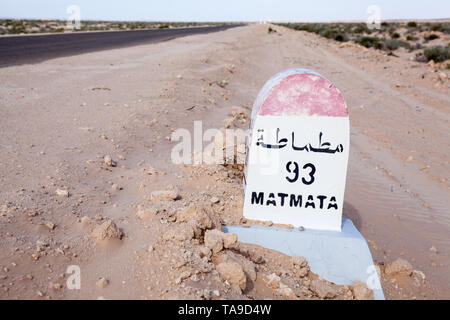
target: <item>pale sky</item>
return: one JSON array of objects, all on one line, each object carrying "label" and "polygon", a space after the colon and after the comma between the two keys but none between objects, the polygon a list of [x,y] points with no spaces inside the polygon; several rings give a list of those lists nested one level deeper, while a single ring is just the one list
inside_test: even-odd
[{"label": "pale sky", "polygon": [[71,5],[77,5],[80,9],[81,20],[114,20],[165,21],[325,21],[348,20],[366,20],[369,15],[366,11],[370,5],[378,5],[381,11],[381,20],[398,19],[425,19],[450,18],[450,0],[376,0],[372,1],[360,0],[346,1],[324,0],[184,0],[43,0],[0,0],[0,18],[32,18],[68,19],[67,8]]}]

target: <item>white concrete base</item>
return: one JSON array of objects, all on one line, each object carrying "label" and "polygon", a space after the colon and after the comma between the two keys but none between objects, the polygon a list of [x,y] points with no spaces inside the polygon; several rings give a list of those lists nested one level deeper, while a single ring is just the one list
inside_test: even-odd
[{"label": "white concrete base", "polygon": [[371,254],[365,240],[349,219],[342,219],[342,232],[305,229],[304,231],[286,229],[273,227],[253,226],[247,228],[240,226],[224,226],[223,231],[237,234],[240,242],[255,244],[284,253],[290,256],[302,256],[306,258],[312,272],[317,274],[324,279],[336,284],[351,285],[355,280],[359,280],[373,288],[375,300],[384,300],[384,296],[377,272],[376,272]]}]

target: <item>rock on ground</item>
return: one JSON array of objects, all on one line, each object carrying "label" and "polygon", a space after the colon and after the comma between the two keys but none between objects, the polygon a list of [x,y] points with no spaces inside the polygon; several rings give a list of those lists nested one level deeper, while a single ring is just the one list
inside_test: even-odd
[{"label": "rock on ground", "polygon": [[309,265],[308,267],[307,260],[303,257],[299,256],[295,256],[291,258],[293,268],[298,276],[302,278],[308,275],[309,269]]},{"label": "rock on ground", "polygon": [[372,300],[374,299],[373,290],[368,287],[367,285],[362,282],[358,280],[357,280],[352,284],[353,288],[354,296],[356,300]]},{"label": "rock on ground", "polygon": [[80,220],[81,223],[84,224],[89,225],[87,224],[92,224],[93,222],[91,218],[87,216],[83,216]]},{"label": "rock on ground", "polygon": [[103,289],[104,288],[109,284],[109,281],[106,279],[102,277],[103,278],[101,278],[96,282],[96,286],[99,288]]},{"label": "rock on ground", "polygon": [[222,236],[223,242],[223,246],[226,248],[230,248],[234,246],[237,242],[237,235],[232,233],[223,233]]},{"label": "rock on ground", "polygon": [[256,269],[254,263],[243,256],[232,251],[223,251],[217,255],[216,259],[216,263],[218,264],[224,262],[235,262],[239,264],[242,268],[247,278],[251,280],[252,281],[256,281],[257,276]]},{"label": "rock on ground", "polygon": [[398,259],[388,264],[385,268],[385,274],[388,275],[396,275],[394,274],[410,276],[413,272],[413,268],[411,264],[406,260],[401,258],[398,258]]},{"label": "rock on ground", "polygon": [[64,197],[69,197],[69,193],[68,190],[62,189],[58,189],[54,192],[59,196]]},{"label": "rock on ground", "polygon": [[223,243],[222,232],[214,229],[215,230],[207,230],[204,237],[204,241],[205,245],[213,251],[213,253],[217,253],[221,251],[223,248]]},{"label": "rock on ground", "polygon": [[117,163],[112,159],[110,155],[106,155],[105,157],[104,155],[104,163],[108,166],[112,167],[116,167]]},{"label": "rock on ground", "polygon": [[331,284],[324,280],[316,279],[318,280],[312,280],[311,283],[310,288],[318,297],[322,299],[329,298],[333,298],[337,295],[337,291],[334,286],[331,285]]},{"label": "rock on ground", "polygon": [[294,268],[300,267],[301,268],[307,266],[307,262],[306,258],[299,256],[294,256],[291,258]]},{"label": "rock on ground", "polygon": [[179,198],[179,196],[177,192],[169,190],[159,190],[157,191],[153,191],[151,194],[151,199],[152,201],[163,200],[175,200]]},{"label": "rock on ground", "polygon": [[157,214],[157,209],[153,208],[146,208],[140,205],[139,207],[138,205],[138,210],[136,214],[136,217],[139,219],[143,220],[148,218]]},{"label": "rock on ground", "polygon": [[220,275],[223,279],[228,281],[229,283],[238,285],[241,289],[241,290],[245,290],[246,288],[246,277],[244,272],[242,268],[238,263],[229,261],[231,262],[223,262],[216,266],[216,268]]},{"label": "rock on ground", "polygon": [[95,228],[92,232],[92,237],[96,240],[103,240],[115,238],[121,239],[123,235],[122,231],[120,230],[112,220],[108,220],[103,223]]},{"label": "rock on ground", "polygon": [[212,221],[205,209],[194,205],[190,205],[190,206],[184,209],[177,213],[177,222],[182,222],[197,221],[197,225],[202,229],[208,229],[212,227]]}]

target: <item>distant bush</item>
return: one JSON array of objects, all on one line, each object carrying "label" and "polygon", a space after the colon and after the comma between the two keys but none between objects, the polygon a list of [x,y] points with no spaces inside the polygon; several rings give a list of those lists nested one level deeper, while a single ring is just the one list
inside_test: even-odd
[{"label": "distant bush", "polygon": [[403,41],[398,40],[394,39],[386,39],[384,42],[384,49],[387,50],[391,51],[396,50],[401,47],[409,48],[410,46],[409,44]]},{"label": "distant bush", "polygon": [[427,59],[422,51],[417,53],[416,52],[415,59],[416,61],[421,62],[427,62]]},{"label": "distant bush", "polygon": [[424,37],[425,40],[428,41],[434,40],[440,38],[439,35],[435,34],[431,34],[429,35]]},{"label": "distant bush", "polygon": [[442,22],[444,23],[439,23],[431,24],[428,29],[429,31],[433,31],[438,32],[438,31],[443,33],[448,34],[450,33],[450,23],[448,22]]},{"label": "distant bush", "polygon": [[419,39],[416,37],[411,35],[407,35],[406,38],[407,41],[416,41]]},{"label": "distant bush", "polygon": [[394,32],[391,36],[392,39],[396,39],[400,38],[400,34],[396,32]]},{"label": "distant bush", "polygon": [[417,27],[417,23],[413,21],[411,21],[407,23],[407,26],[412,28],[416,28]]},{"label": "distant bush", "polygon": [[335,36],[334,40],[341,42],[345,42],[349,40],[349,36],[348,38],[347,34],[343,33],[340,33]]},{"label": "distant bush", "polygon": [[430,29],[432,31],[441,31],[442,27],[442,25],[440,24],[434,24],[436,25],[432,25]]},{"label": "distant bush", "polygon": [[361,37],[357,39],[356,42],[363,46],[367,48],[372,48],[372,47],[380,49],[383,46],[381,45],[380,47],[380,41],[378,38],[374,37]]},{"label": "distant bush", "polygon": [[424,56],[426,57],[427,61],[433,60],[435,62],[442,62],[446,60],[450,59],[450,49],[449,47],[437,46],[432,46],[434,47],[426,48],[424,51]]},{"label": "distant bush", "polygon": [[358,24],[353,30],[354,33],[358,34],[367,33],[365,34],[370,34],[371,32],[371,30],[367,28],[366,24]]},{"label": "distant bush", "polygon": [[276,33],[277,31],[270,27],[268,29],[268,33],[271,34],[272,33]]},{"label": "distant bush", "polygon": [[417,43],[411,46],[409,46],[409,52],[415,51],[423,48],[423,46],[419,43]]}]

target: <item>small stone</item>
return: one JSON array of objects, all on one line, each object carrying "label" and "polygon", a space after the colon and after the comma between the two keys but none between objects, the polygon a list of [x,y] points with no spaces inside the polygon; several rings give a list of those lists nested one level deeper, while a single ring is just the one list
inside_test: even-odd
[{"label": "small stone", "polygon": [[318,279],[316,280],[312,280],[311,283],[310,288],[316,295],[322,299],[335,297],[337,293],[336,289],[329,283],[323,280]]},{"label": "small stone", "polygon": [[353,290],[354,296],[356,300],[372,300],[374,299],[373,290],[370,289],[367,285],[362,282],[358,280],[355,280],[353,284]]},{"label": "small stone", "polygon": [[448,77],[449,76],[445,73],[441,71],[438,74],[440,81],[445,82],[447,81]]},{"label": "small stone", "polygon": [[163,200],[175,200],[179,198],[179,196],[177,192],[169,190],[159,190],[157,191],[153,191],[151,194],[151,199],[152,201]]},{"label": "small stone", "polygon": [[436,247],[432,246],[429,250],[430,252],[437,253],[438,251]]},{"label": "small stone", "polygon": [[409,156],[406,160],[406,162],[412,162],[413,161],[413,157],[411,156]]},{"label": "small stone", "polygon": [[83,216],[80,220],[81,223],[87,225],[92,224],[93,222],[91,218],[87,216]]},{"label": "small stone", "polygon": [[62,189],[58,189],[55,191],[56,195],[63,197],[69,197],[69,193],[68,190]]},{"label": "small stone", "polygon": [[58,291],[62,289],[64,287],[59,283],[54,283],[50,282],[49,287],[54,290]]},{"label": "small stone", "polygon": [[136,217],[139,219],[143,220],[156,215],[158,211],[157,209],[153,208],[146,208],[140,205],[139,207],[138,205],[138,210],[136,214]]},{"label": "small stone", "polygon": [[302,278],[308,275],[309,271],[309,267],[307,266],[305,267],[301,267],[303,268],[298,269],[297,274],[300,278]]},{"label": "small stone", "polygon": [[190,206],[184,209],[177,213],[176,217],[176,221],[179,222],[183,222],[196,221],[199,228],[204,229],[208,229],[212,227],[212,221],[205,209],[194,205],[190,205]]},{"label": "small stone", "polygon": [[122,190],[122,186],[121,188],[118,184],[113,183],[115,184],[112,184],[112,189],[118,191]]},{"label": "small stone", "polygon": [[96,286],[99,288],[103,289],[104,288],[109,284],[109,281],[106,279],[102,277],[103,278],[101,278],[96,282]]},{"label": "small stone", "polygon": [[238,239],[236,234],[230,233],[223,233],[222,237],[223,239],[223,245],[225,248],[229,248],[236,244],[237,240]]},{"label": "small stone", "polygon": [[221,251],[223,248],[223,239],[222,232],[214,229],[215,230],[208,230],[205,232],[204,241],[205,245],[213,251],[213,253],[217,253]]},{"label": "small stone", "polygon": [[394,275],[396,274],[410,276],[413,271],[413,268],[411,264],[407,261],[404,259],[400,258],[388,264],[385,268],[385,274],[388,275]]},{"label": "small stone", "polygon": [[216,268],[222,278],[232,284],[234,284],[239,286],[241,290],[245,290],[246,286],[246,277],[244,272],[242,268],[238,263],[229,261],[231,262],[223,262],[219,264]]},{"label": "small stone", "polygon": [[92,237],[96,240],[100,240],[98,241],[115,238],[121,239],[123,235],[121,231],[112,220],[108,220],[103,223],[95,228],[92,232]]},{"label": "small stone", "polygon": [[215,204],[220,202],[220,199],[219,198],[214,196],[215,197],[213,197],[210,199],[211,203]]},{"label": "small stone", "polygon": [[252,250],[248,252],[248,258],[253,262],[257,264],[260,264],[264,262],[264,260],[263,256]]},{"label": "small stone", "polygon": [[292,263],[294,267],[301,267],[299,268],[305,267],[307,266],[307,262],[306,258],[299,256],[295,256],[291,258]]},{"label": "small stone", "polygon": [[222,296],[221,295],[219,290],[215,290],[212,292],[214,296],[218,297]]},{"label": "small stone", "polygon": [[51,230],[55,229],[56,225],[52,222],[50,221],[48,221],[44,223],[45,226]]},{"label": "small stone", "polygon": [[105,157],[104,155],[104,163],[108,166],[112,167],[116,167],[117,165],[117,163],[113,160],[112,159],[110,155],[106,155]]},{"label": "small stone", "polygon": [[423,272],[418,270],[414,270],[412,274],[412,276],[414,280],[416,286],[418,287],[424,284],[426,278],[424,273]]},{"label": "small stone", "polygon": [[211,258],[212,253],[211,249],[205,246],[201,246],[199,250],[199,254],[201,258],[206,257],[209,259],[210,258]]}]

